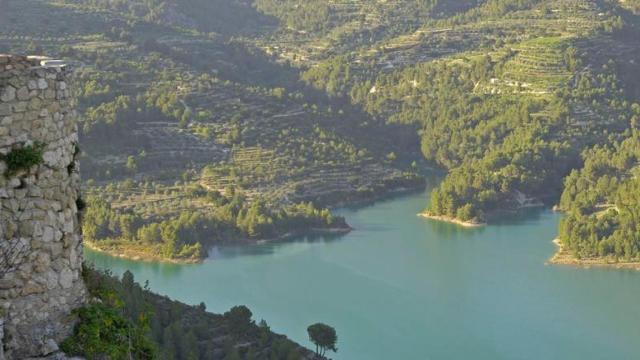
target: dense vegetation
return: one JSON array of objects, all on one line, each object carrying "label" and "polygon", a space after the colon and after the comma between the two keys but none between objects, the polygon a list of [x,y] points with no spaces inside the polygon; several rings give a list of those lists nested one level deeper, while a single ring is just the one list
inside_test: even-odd
[{"label": "dense vegetation", "polygon": [[[490,120],[473,129],[478,136],[470,140],[453,138],[449,140],[452,146],[462,148],[459,153],[462,158],[461,163],[432,195],[431,210],[437,214],[442,214],[467,220],[474,218],[485,220],[485,214],[501,207],[513,208],[530,205],[520,194],[544,200],[557,199],[562,189],[562,178],[579,163],[579,151],[595,143],[606,141],[609,133],[622,131],[628,122],[623,114],[630,114],[629,104],[615,102],[619,89],[614,73],[602,69],[600,73],[582,73],[575,78],[576,88],[557,91],[551,99],[527,99],[491,106],[492,100],[481,102],[490,109],[500,109],[499,113],[487,116]],[[593,115],[607,117],[606,126],[575,121],[575,109],[589,103]],[[444,154],[444,159],[457,159],[456,154]],[[428,157],[432,148],[428,145],[422,148]],[[444,143],[435,150],[440,152],[447,148]],[[435,143],[426,136],[427,145]],[[466,134],[464,129],[453,133]],[[465,121],[463,126],[467,127],[470,121]],[[483,118],[482,114],[472,119]],[[475,145],[468,144],[475,140]]]},{"label": "dense vegetation", "polygon": [[[280,50],[281,57],[314,64],[305,68],[301,78],[309,85],[322,90],[335,99],[345,99],[359,106],[377,120],[412,127],[420,136],[422,153],[426,159],[449,170],[448,176],[431,194],[430,213],[473,222],[489,221],[498,211],[560,202],[559,208],[568,213],[560,229],[560,239],[565,249],[578,258],[608,257],[620,261],[638,260],[637,132],[640,107],[636,102],[640,81],[634,56],[638,56],[638,5],[636,1],[614,2],[578,1],[528,1],[496,0],[458,6],[452,1],[435,2],[431,14],[412,24],[411,30],[381,31],[364,41],[348,36],[349,27],[321,28],[329,35],[307,35],[306,44]],[[345,11],[330,8],[329,15],[320,13],[326,24],[333,24]],[[299,29],[304,25],[289,25]]]},{"label": "dense vegetation", "polygon": [[[250,1],[242,0],[181,0],[177,1],[157,0],[69,0],[65,2],[97,10],[107,10],[121,14],[131,21],[145,21],[170,25],[182,28],[194,28],[204,32],[214,32],[224,34],[250,33],[257,30],[262,25],[275,25],[274,21],[265,16],[261,16],[253,7]],[[216,13],[215,21],[211,21],[211,13]]]},{"label": "dense vegetation", "polygon": [[82,274],[93,298],[91,304],[77,310],[79,321],[72,336],[63,342],[62,347],[68,354],[79,355],[92,359],[107,358],[115,360],[134,359],[173,359],[177,360],[212,359],[226,360],[233,359],[323,359],[294,343],[284,336],[273,333],[264,320],[256,324],[249,309],[244,306],[236,306],[222,315],[207,313],[204,304],[190,306],[155,294],[135,282],[132,274],[126,271],[120,279],[108,273],[102,273],[87,267]]},{"label": "dense vegetation", "polygon": [[595,147],[584,153],[585,164],[581,169],[573,171],[565,180],[565,188],[559,206],[568,213],[560,227],[560,241],[577,259],[586,259],[598,257],[606,257],[621,261],[638,261],[640,257],[640,185],[639,179],[640,161],[640,134],[636,128],[630,136],[622,141],[614,141],[610,144]]},{"label": "dense vegetation", "polygon": [[[632,103],[620,98],[625,86],[616,79],[627,59],[603,59],[601,54],[592,55],[592,50],[608,44],[627,49],[634,46],[626,39],[635,31],[633,17],[625,23],[616,8],[606,4],[583,1],[489,1],[482,5],[449,17],[427,21],[424,29],[414,34],[383,41],[375,51],[380,56],[376,59],[362,51],[335,56],[308,70],[303,76],[303,80],[335,97],[347,96],[373,116],[389,123],[410,125],[420,134],[422,151],[425,158],[450,170],[449,176],[432,192],[429,213],[467,221],[482,222],[495,215],[497,209],[507,210],[553,202],[561,194],[563,177],[580,164],[580,152],[595,144],[606,142],[610,134],[623,132],[628,126]],[[428,52],[433,61],[412,62],[423,56],[413,48]],[[561,18],[574,18],[575,27],[560,26]],[[486,22],[492,22],[494,29],[484,28]]]},{"label": "dense vegetation", "polygon": [[[242,194],[231,189],[228,196],[224,196],[217,192],[208,192],[201,188],[184,188],[180,190],[183,196],[180,201],[185,204],[182,210],[175,213],[164,213],[163,209],[135,206],[114,209],[108,196],[113,192],[114,187],[106,187],[87,199],[87,209],[83,216],[83,233],[86,241],[97,248],[108,250],[114,248],[121,252],[138,249],[140,256],[145,257],[179,260],[198,260],[206,256],[208,247],[219,244],[235,242],[245,243],[253,239],[268,239],[327,230],[349,231],[343,218],[332,216],[328,210],[317,209],[310,203],[303,203],[282,207],[277,210],[270,208],[263,200],[257,199],[250,203],[246,201]],[[154,196],[154,192],[163,191],[161,188],[151,190],[147,196]],[[168,190],[168,196],[172,196],[172,190]]]}]

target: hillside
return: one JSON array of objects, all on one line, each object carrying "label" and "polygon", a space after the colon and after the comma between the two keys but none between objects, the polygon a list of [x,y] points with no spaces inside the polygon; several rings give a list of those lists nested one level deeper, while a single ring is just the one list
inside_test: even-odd
[{"label": "hillside", "polygon": [[631,105],[636,90],[632,88],[635,78],[621,78],[622,74],[635,73],[637,68],[633,58],[638,52],[635,16],[612,2],[572,1],[489,1],[451,16],[429,19],[418,29],[340,54],[310,66],[303,75],[303,80],[335,97],[348,97],[374,117],[390,123],[410,125],[420,134],[424,158],[450,170],[450,174],[433,194],[429,212],[434,215],[481,223],[497,215],[496,209],[510,209],[556,202],[562,190],[562,178],[581,163],[580,153],[591,146],[608,142],[611,134],[622,134],[630,127]]},{"label": "hillside", "polygon": [[257,323],[253,320],[251,311],[244,306],[236,306],[222,315],[207,312],[204,304],[190,306],[153,293],[134,281],[133,275],[128,271],[120,278],[85,267],[83,277],[94,300],[85,306],[74,311],[81,320],[76,326],[73,334],[60,345],[68,356],[78,355],[90,359],[107,355],[112,359],[127,359],[131,356],[136,359],[250,359],[326,359],[293,342],[286,337],[272,332],[264,320]]},{"label": "hillside", "polygon": [[[329,2],[322,27],[315,18],[308,23],[317,30],[308,34],[303,25],[284,20],[278,38],[268,37],[269,51],[293,62],[303,70],[302,80],[337,99],[349,99],[379,121],[412,127],[420,138],[425,159],[448,170],[449,174],[432,195],[426,214],[439,219],[446,219],[465,224],[479,224],[499,218],[506,211],[558,203],[569,214],[560,229],[563,248],[569,257],[631,262],[638,259],[637,221],[633,218],[635,155],[631,149],[620,155],[615,149],[630,149],[637,132],[638,94],[638,5],[631,1],[525,1],[495,0],[459,5],[452,1],[430,2],[417,21],[408,21],[406,27],[387,26],[366,1],[353,2],[346,8]],[[284,34],[298,34],[296,42],[285,41]],[[367,37],[354,30],[368,29]],[[383,6],[408,5],[401,2],[395,2]],[[283,18],[278,11],[270,8],[269,12]],[[389,11],[390,19],[399,12]]]},{"label": "hillside", "polygon": [[640,133],[635,129],[624,138],[589,150],[583,154],[584,166],[578,170],[574,170],[565,180],[565,187],[559,207],[568,214],[561,224],[559,238],[561,250],[552,261],[556,263],[583,264],[612,264],[620,266],[637,268],[640,261],[640,248],[638,241],[640,234],[638,219],[640,200],[640,182],[637,177],[640,170]]},{"label": "hillside", "polygon": [[[557,203],[565,187],[564,177],[583,166],[585,150],[623,141],[636,126],[638,37],[637,5],[634,1],[548,0],[424,1],[296,1],[246,0],[205,2],[194,0],[168,1],[35,0],[27,2],[8,1],[0,47],[15,52],[44,52],[76,60],[80,68],[83,157],[83,171],[91,204],[107,200],[111,208],[89,213],[100,217],[88,222],[105,231],[88,231],[90,243],[111,251],[148,249],[146,256],[192,260],[203,256],[202,241],[167,243],[161,229],[187,228],[195,235],[203,221],[227,234],[217,241],[247,241],[284,236],[306,226],[334,231],[336,223],[323,208],[377,198],[390,190],[420,187],[424,182],[416,173],[424,162],[448,171],[448,175],[432,194],[426,215],[477,224],[499,218],[502,212]],[[14,27],[15,22],[37,23],[45,21],[55,24],[44,35],[31,26]],[[177,218],[188,209],[193,220]]]},{"label": "hillside", "polygon": [[[376,199],[391,190],[420,188],[424,182],[409,165],[417,152],[417,142],[403,144],[387,136],[389,128],[349,104],[331,101],[299,80],[298,70],[277,62],[257,47],[250,35],[274,27],[274,18],[261,14],[245,2],[208,2],[66,1],[33,1],[7,1],[5,19],[0,25],[0,51],[16,53],[40,53],[71,60],[75,65],[81,123],[82,172],[86,190],[85,203],[91,205],[85,218],[85,238],[92,247],[138,257],[192,262],[206,256],[206,247],[219,242],[251,242],[259,239],[278,238],[304,232],[348,232],[343,220],[333,218],[324,207]],[[214,21],[193,12],[195,7],[216,15]],[[213,239],[201,227],[219,230]],[[44,33],[38,28],[40,23],[51,24]],[[181,229],[189,232],[190,236],[177,236]],[[91,206],[107,203],[107,209]],[[189,219],[179,217],[186,211]]]},{"label": "hillside", "polygon": [[[240,254],[236,246],[305,238],[305,243],[286,244],[298,263],[277,271],[231,267],[233,280],[241,273],[266,275],[232,282],[249,295],[258,294],[288,306],[272,289],[274,274],[285,284],[285,299],[295,292],[305,314],[320,301],[349,341],[371,334],[393,344],[417,344],[409,334],[429,333],[424,324],[439,331],[432,339],[446,339],[432,349],[439,355],[462,326],[483,345],[472,353],[512,354],[531,345],[530,336],[514,337],[510,349],[487,346],[482,320],[496,327],[492,337],[509,333],[524,308],[530,321],[544,310],[529,334],[540,334],[564,315],[563,325],[545,335],[574,352],[591,350],[579,341],[555,336],[569,326],[599,327],[583,339],[601,338],[589,345],[625,346],[594,314],[602,302],[583,303],[577,312],[571,297],[532,308],[531,295],[552,297],[549,273],[537,275],[527,260],[542,265],[529,244],[516,250],[528,257],[509,256],[461,242],[442,242],[452,238],[494,238],[489,247],[520,237],[521,226],[505,231],[503,225],[528,208],[552,208],[563,215],[542,214],[540,224],[549,224],[561,217],[552,264],[640,268],[640,0],[0,0],[0,53],[43,55],[33,57],[0,55],[0,130],[4,143],[0,152],[0,239],[0,329],[0,358],[81,356],[90,359],[323,359],[327,349],[337,353],[335,329],[321,323],[307,328],[315,353],[272,331],[264,320],[258,323],[246,306],[235,306],[222,315],[208,313],[204,304],[190,306],[150,292],[148,284],[136,284],[129,270],[119,279],[83,264],[82,247],[152,264],[139,265],[161,274],[159,262],[189,264],[201,262],[211,255],[211,264],[231,264],[218,247]],[[332,209],[369,203],[399,193],[425,189],[433,189],[420,216],[469,227],[498,223],[484,229],[452,233],[450,224],[426,229],[417,218],[389,231],[379,224],[415,211],[415,203],[381,207],[354,222],[377,230],[355,234],[364,240],[339,258],[317,250],[298,257],[315,238],[334,239],[354,229]],[[494,290],[496,269],[510,268],[507,259],[543,284]],[[480,316],[473,327],[462,314],[472,313],[478,302],[515,305],[507,322],[495,323],[496,316]],[[206,272],[203,283],[179,283],[176,292],[199,286],[220,297],[217,285],[229,285]],[[368,312],[356,313],[341,304],[366,294],[380,296]],[[279,250],[253,248],[267,264],[283,265]],[[473,267],[472,288],[463,276],[443,283],[442,273],[460,275],[467,265]],[[387,332],[354,331],[344,324],[359,321]],[[354,341],[339,354],[372,354]],[[290,290],[292,281],[305,281],[314,291]],[[334,251],[353,242],[325,242],[321,246]],[[447,301],[461,293],[474,301],[462,305]],[[305,280],[308,274],[326,276],[328,283]],[[401,355],[421,346],[389,347]],[[591,284],[570,278],[553,285]],[[403,304],[403,313],[378,309],[394,305]],[[436,276],[425,283],[423,264]],[[416,291],[415,286],[438,286],[437,291]],[[484,257],[486,267],[463,252]],[[282,311],[300,319],[293,307]],[[618,328],[623,319],[608,315]],[[425,313],[424,303],[435,305]]]}]

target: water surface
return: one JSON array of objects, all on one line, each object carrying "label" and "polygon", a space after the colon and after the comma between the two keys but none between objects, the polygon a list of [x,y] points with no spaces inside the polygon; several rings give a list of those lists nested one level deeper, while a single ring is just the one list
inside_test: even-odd
[{"label": "water surface", "polygon": [[237,304],[245,304],[253,311],[255,320],[265,319],[272,329],[310,347],[305,327],[319,321],[335,326],[339,337],[339,350],[334,359],[364,360],[385,359],[637,359],[640,334],[640,273],[630,270],[582,269],[544,265],[555,249],[551,241],[556,234],[559,216],[548,211],[535,211],[482,228],[468,229],[420,218],[415,215],[426,205],[426,194],[414,194],[360,209],[339,211],[356,230],[342,238],[303,240],[293,242],[213,249],[212,258],[202,264],[186,266],[132,262],[88,251],[85,256],[100,268],[110,268],[116,275],[130,269],[140,283],[149,280],[152,290],[190,304],[205,302],[209,311],[222,312]]}]

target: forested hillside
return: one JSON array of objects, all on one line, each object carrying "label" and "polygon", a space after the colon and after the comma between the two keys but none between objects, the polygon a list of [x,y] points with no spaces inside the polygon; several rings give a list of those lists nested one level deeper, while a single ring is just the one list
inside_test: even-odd
[{"label": "forested hillside", "polygon": [[[315,31],[307,33],[304,25],[288,22],[274,9],[268,11],[287,23],[281,31],[290,34],[304,32],[294,45],[268,47],[282,58],[298,62],[303,70],[302,80],[336,99],[347,99],[380,121],[408,126],[419,134],[423,156],[428,160],[450,171],[448,176],[432,194],[427,213],[436,217],[471,223],[490,221],[504,211],[558,203],[568,213],[559,232],[564,251],[574,257],[591,259],[605,257],[612,261],[637,261],[640,238],[633,209],[638,203],[634,172],[637,160],[634,150],[640,113],[638,85],[638,4],[633,1],[534,1],[490,0],[462,5],[452,1],[431,2],[423,10],[422,16],[407,22],[408,26],[402,29],[377,22],[375,36],[352,30],[345,25],[345,11],[330,1],[319,14],[325,20],[322,27],[312,21]],[[364,12],[367,2],[363,1],[349,7],[352,12]],[[363,16],[356,29],[364,29],[368,16]]]},{"label": "forested hillside", "polygon": [[640,134],[636,128],[623,140],[613,141],[608,144],[594,147],[583,154],[585,162],[581,169],[573,171],[565,180],[565,188],[560,203],[561,208],[568,212],[560,227],[560,239],[565,249],[578,259],[589,259],[604,257],[614,261],[630,262],[640,260],[640,182],[638,177],[640,173]]},{"label": "forested hillside", "polygon": [[495,215],[495,209],[511,209],[556,201],[562,189],[562,178],[579,165],[581,150],[607,141],[610,134],[624,132],[629,126],[633,93],[623,94],[627,89],[616,78],[635,67],[632,58],[638,47],[633,37],[635,30],[635,17],[613,3],[582,1],[488,1],[447,17],[435,16],[413,31],[381,40],[371,46],[331,57],[308,69],[302,76],[305,81],[335,97],[348,97],[373,116],[387,122],[412,126],[420,135],[424,157],[452,171],[432,196],[430,213],[467,221],[482,222]]},{"label": "forested hillside", "polygon": [[225,35],[249,34],[260,31],[265,27],[277,27],[277,22],[269,17],[260,13],[254,9],[250,0],[180,0],[176,1],[158,0],[66,0],[56,2],[60,4],[69,4],[78,6],[88,11],[105,11],[115,13],[130,21],[142,21],[186,29],[195,29],[203,33],[212,32]]},{"label": "forested hillside", "polygon": [[[204,257],[201,247],[213,243],[282,236],[302,228],[347,229],[342,220],[333,218],[323,207],[373,199],[393,189],[421,187],[423,182],[417,173],[425,163],[445,170],[448,175],[432,193],[427,212],[430,216],[478,224],[519,208],[557,204],[569,213],[561,236],[577,256],[635,256],[635,250],[615,250],[605,240],[624,226],[619,218],[610,233],[592,230],[598,236],[576,236],[578,227],[603,218],[600,206],[623,217],[621,207],[611,205],[619,189],[576,191],[587,187],[581,179],[597,176],[586,169],[595,153],[622,146],[635,137],[640,108],[637,104],[640,45],[636,1],[582,0],[284,1],[261,0],[199,1],[10,0],[1,25],[0,51],[44,53],[77,61],[82,123],[83,176],[87,181],[87,232],[89,241],[106,249],[150,250],[155,256],[178,259]],[[198,227],[217,228],[214,242],[167,240],[183,238],[179,229],[188,229],[189,238],[212,238]],[[631,177],[631,164],[612,176],[622,183]],[[587,209],[581,195],[599,203]],[[45,34],[33,25],[49,21]],[[109,208],[96,207],[106,201]]]},{"label": "forested hillside", "polygon": [[[374,199],[390,190],[423,187],[423,180],[410,165],[417,150],[417,142],[405,144],[387,136],[389,128],[348,103],[335,102],[299,80],[299,70],[278,62],[258,47],[253,35],[268,32],[278,24],[275,18],[258,12],[251,3],[240,1],[30,1],[7,1],[5,18],[0,25],[0,52],[44,54],[69,60],[77,68],[75,86],[79,103],[82,169],[87,194],[81,205],[88,205],[84,225],[86,243],[96,248],[142,258],[196,261],[206,256],[206,249],[213,244],[285,237],[303,233],[343,232],[349,229],[342,219],[336,219],[323,207]],[[44,32],[41,23],[48,24]]]},{"label": "forested hillside", "polygon": [[[415,33],[385,40],[371,50],[385,55],[366,57],[364,50],[338,56],[308,70],[302,78],[335,96],[348,96],[376,118],[412,126],[420,133],[424,157],[450,170],[450,174],[433,194],[429,210],[432,214],[481,223],[494,215],[496,209],[510,209],[555,201],[562,190],[562,179],[572,168],[579,166],[581,150],[606,141],[609,135],[627,130],[632,111],[630,102],[621,98],[622,86],[616,79],[622,69],[628,70],[637,44],[632,38],[634,18],[612,4],[583,1],[524,2],[491,1],[446,19],[433,19]],[[605,48],[622,57],[603,57]]]},{"label": "forested hillside", "polygon": [[298,360],[325,359],[291,341],[285,336],[273,333],[264,319],[257,323],[252,317],[251,311],[245,306],[235,306],[222,315],[208,313],[203,303],[192,306],[152,293],[147,284],[143,286],[135,282],[132,273],[127,270],[120,279],[108,272],[104,273],[85,267],[83,277],[93,298],[90,303],[76,311],[79,320],[72,335],[61,344],[62,349],[69,355],[81,356],[88,359],[108,358],[113,359],[173,359],[177,360],[188,359],[277,359]]}]

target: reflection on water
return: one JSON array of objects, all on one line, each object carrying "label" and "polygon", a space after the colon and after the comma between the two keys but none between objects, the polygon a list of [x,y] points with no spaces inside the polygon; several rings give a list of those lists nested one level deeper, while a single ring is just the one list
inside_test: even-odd
[{"label": "reflection on water", "polygon": [[170,279],[179,275],[184,271],[186,267],[197,266],[195,265],[183,265],[168,263],[140,261],[133,261],[121,258],[108,256],[108,255],[86,248],[84,249],[85,261],[99,269],[113,269],[115,274],[121,274],[124,270],[128,270],[135,274],[143,271],[155,275],[152,277],[157,277],[165,279]]},{"label": "reflection on water", "polygon": [[520,225],[528,223],[535,223],[540,221],[542,217],[550,211],[546,208],[542,207],[533,207],[521,209],[517,211],[506,211],[500,214],[500,218],[492,220],[492,225]]},{"label": "reflection on water", "polygon": [[470,234],[480,234],[485,231],[485,226],[475,227],[461,227],[457,225],[431,219],[423,218],[426,223],[428,221],[430,229],[442,239],[447,239],[458,235],[462,232]]},{"label": "reflection on water", "polygon": [[233,245],[215,246],[210,249],[208,253],[208,260],[213,261],[221,259],[227,259],[242,256],[249,256],[272,255],[280,248],[289,244],[299,243],[300,244],[327,243],[340,240],[346,234],[332,234],[328,235],[316,235],[290,239],[273,241],[265,241],[250,245]]}]

